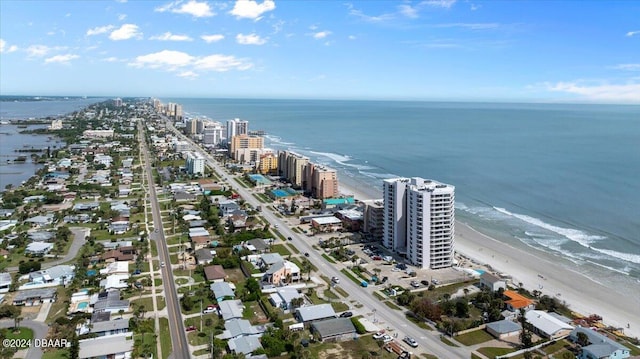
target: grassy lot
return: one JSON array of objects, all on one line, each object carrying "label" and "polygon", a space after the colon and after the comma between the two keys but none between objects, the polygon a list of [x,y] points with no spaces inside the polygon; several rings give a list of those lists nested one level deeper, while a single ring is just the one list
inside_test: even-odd
[{"label": "grassy lot", "polygon": [[382,301],[386,300],[386,298],[381,294],[377,291],[374,291],[373,294],[376,298]]},{"label": "grassy lot", "polygon": [[152,349],[153,358],[157,358],[157,344],[156,346],[157,339],[156,335],[153,333],[146,333],[142,334],[138,334],[134,335],[134,340],[135,346],[139,348],[144,344],[149,344]]},{"label": "grassy lot", "polygon": [[493,339],[493,337],[483,329],[469,332],[455,337],[456,341],[468,346],[479,344]]},{"label": "grassy lot", "polygon": [[420,327],[420,328],[431,331],[435,330],[431,327],[431,326],[409,314],[405,314],[405,317],[410,321],[414,323]]},{"label": "grassy lot", "polygon": [[159,335],[161,347],[162,354],[162,358],[164,359],[168,358],[172,350],[171,338],[170,336],[168,320],[167,318],[159,318],[160,322],[160,335]]},{"label": "grassy lot", "polygon": [[[218,318],[216,314],[206,314],[202,316],[202,328],[201,326],[200,317],[189,318],[184,321],[185,327],[190,326],[194,326],[198,328],[198,331],[190,332],[187,335],[190,345],[200,345],[209,343],[211,339],[211,334],[216,335],[222,332],[220,329],[216,329],[217,325],[222,325],[222,319]],[[212,324],[209,326],[205,325],[208,323]]]},{"label": "grassy lot", "polygon": [[[313,344],[309,346],[309,354],[308,358],[312,359],[327,358],[356,358],[373,357],[381,359],[393,359],[398,358],[396,354],[389,353],[381,348],[381,345],[370,336],[362,336],[355,340],[351,340],[335,343],[323,343]],[[332,353],[329,355],[326,353]]]},{"label": "grassy lot", "polygon": [[343,289],[338,286],[334,287],[334,289],[341,295],[346,298],[347,297],[350,295]]},{"label": "grassy lot", "polygon": [[46,321],[46,323],[52,323],[56,319],[60,317],[66,316],[68,308],[68,304],[70,297],[66,289],[57,289],[57,298],[55,302],[53,302],[49,311]]},{"label": "grassy lot", "polygon": [[333,264],[337,263],[331,258],[331,257],[326,254],[322,254],[322,257],[328,261],[329,262]]},{"label": "grassy lot", "polygon": [[289,249],[293,252],[297,254],[301,253],[300,252],[296,247],[292,245],[288,245]]},{"label": "grassy lot", "polygon": [[158,296],[156,297],[157,303],[157,309],[160,310],[164,309],[166,306],[165,300],[164,296]]},{"label": "grassy lot", "polygon": [[510,353],[514,351],[514,349],[510,348],[506,348],[486,347],[482,347],[484,348],[479,348],[477,351],[486,356],[490,358],[494,358],[497,356],[499,356]]},{"label": "grassy lot", "polygon": [[340,312],[347,311],[349,308],[349,306],[343,302],[336,301],[332,301],[331,304],[331,305],[335,312]]},{"label": "grassy lot", "polygon": [[276,245],[272,245],[271,248],[271,252],[279,253],[281,256],[285,257],[291,255],[291,253],[284,244],[278,244]]},{"label": "grassy lot", "polygon": [[138,307],[142,305],[143,305],[146,311],[148,312],[152,312],[153,310],[153,305],[152,298],[141,298],[139,299],[135,299],[131,301],[132,307],[134,310]]},{"label": "grassy lot", "polygon": [[[9,339],[23,339],[21,340],[29,339],[33,339],[34,335],[33,334],[33,330],[29,328],[23,327],[18,327],[18,331],[13,332],[13,328],[0,329],[0,333],[2,333],[4,338]],[[28,348],[28,345],[19,347],[22,348]],[[22,343],[17,343],[20,344]]]},{"label": "grassy lot", "polygon": [[566,340],[560,340],[555,343],[542,348],[541,349],[547,354],[552,354],[562,349],[571,347],[571,344]]},{"label": "grassy lot", "polygon": [[151,253],[153,257],[157,257],[158,255],[157,245],[155,241],[150,241],[151,251]]},{"label": "grassy lot", "polygon": [[398,306],[393,303],[394,302],[389,301],[386,301],[383,303],[392,309],[397,310],[403,310]]},{"label": "grassy lot", "polygon": [[53,350],[43,353],[42,359],[69,359],[70,357],[70,353],[68,349],[56,349],[58,350]]},{"label": "grassy lot", "polygon": [[176,276],[187,277],[191,275],[191,279],[192,277],[196,283],[202,282],[206,281],[205,280],[204,276],[200,273],[198,272],[180,269],[177,269],[173,271],[175,277]]},{"label": "grassy lot", "polygon": [[341,272],[355,283],[359,285],[361,285],[361,283],[362,281],[356,278],[351,272],[346,269],[341,269]]}]

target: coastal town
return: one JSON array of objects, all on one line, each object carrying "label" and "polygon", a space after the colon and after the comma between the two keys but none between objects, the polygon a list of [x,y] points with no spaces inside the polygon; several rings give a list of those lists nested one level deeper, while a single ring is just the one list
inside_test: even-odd
[{"label": "coastal town", "polygon": [[122,99],[118,97],[57,118],[37,134],[64,138],[65,147],[41,149],[38,172],[19,186],[7,185],[0,200],[0,319],[1,358],[543,358],[640,358],[639,339],[628,335],[635,315],[630,308],[628,326],[610,325],[600,313],[577,313],[558,291],[548,292],[548,275],[536,274],[537,288],[512,273],[501,271],[490,261],[478,260],[470,250],[458,251],[455,209],[455,185],[418,177],[381,180],[382,198],[370,198],[339,180],[338,171],[292,151],[266,148],[264,131],[251,128],[248,119],[217,120],[186,117],[181,105],[153,99]]}]

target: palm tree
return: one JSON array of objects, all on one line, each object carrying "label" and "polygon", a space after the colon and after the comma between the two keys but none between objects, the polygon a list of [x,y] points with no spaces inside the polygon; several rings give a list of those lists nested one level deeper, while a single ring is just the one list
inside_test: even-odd
[{"label": "palm tree", "polygon": [[118,312],[118,313],[120,316],[120,318],[122,318],[125,311],[122,309],[121,308]]},{"label": "palm tree", "polygon": [[312,269],[312,267],[311,263],[308,259],[304,258],[302,262],[302,272],[305,273],[305,271],[308,275],[307,281],[311,280],[310,279],[310,273]]}]

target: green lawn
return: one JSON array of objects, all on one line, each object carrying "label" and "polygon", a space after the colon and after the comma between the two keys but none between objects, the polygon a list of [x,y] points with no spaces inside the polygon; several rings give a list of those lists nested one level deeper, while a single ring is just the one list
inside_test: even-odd
[{"label": "green lawn", "polygon": [[164,309],[166,306],[165,300],[164,296],[158,296],[156,297],[157,303],[157,309],[160,310]]},{"label": "green lawn", "polygon": [[141,298],[139,299],[135,299],[131,300],[132,308],[135,312],[135,309],[141,305],[144,305],[145,310],[150,313],[153,312],[153,305],[152,298]]},{"label": "green lawn", "polygon": [[336,291],[341,295],[346,298],[347,297],[350,295],[343,289],[338,286],[337,286],[333,288],[336,290],[334,291]]},{"label": "green lawn", "polygon": [[168,358],[172,351],[171,337],[170,336],[168,320],[167,318],[159,318],[160,322],[160,341],[162,354],[162,358],[164,359]]},{"label": "green lawn", "polygon": [[271,248],[271,252],[279,253],[281,256],[285,257],[291,255],[291,253],[284,244],[278,244],[276,245],[272,245]]},{"label": "green lawn", "polygon": [[331,263],[334,264],[336,263],[333,259],[326,254],[322,254],[323,259],[324,258]]},{"label": "green lawn", "polygon": [[300,252],[295,246],[291,245],[288,246],[290,250],[297,254],[301,253]]},{"label": "green lawn", "polygon": [[349,306],[343,302],[336,301],[333,301],[332,300],[331,305],[334,310],[334,311],[339,312],[347,311],[349,308]]},{"label": "green lawn", "polygon": [[479,348],[477,351],[486,356],[490,358],[494,358],[497,356],[499,356],[510,353],[514,351],[514,349],[510,348],[506,348],[486,347],[482,347],[484,348]]},{"label": "green lawn", "polygon": [[405,314],[405,317],[410,321],[414,323],[420,327],[421,328],[426,330],[433,331],[434,329],[430,326],[424,322],[414,317],[413,315]]},{"label": "green lawn", "polygon": [[143,334],[138,334],[134,335],[134,345],[138,348],[139,348],[144,344],[148,344],[152,349],[152,353],[154,358],[157,358],[157,344],[156,346],[157,339],[156,335],[153,333],[145,333]]},{"label": "green lawn", "polygon": [[[216,335],[221,333],[221,330],[215,328],[223,321],[214,314],[206,314],[202,316],[202,325],[201,327],[200,317],[189,318],[184,321],[185,327],[190,326],[195,326],[199,329],[198,331],[190,332],[187,335],[190,345],[200,345],[209,343],[211,338],[211,334]],[[210,319],[211,325],[207,327],[207,319]]]},{"label": "green lawn", "polygon": [[[29,339],[33,339],[33,330],[29,328],[23,327],[18,327],[18,331],[14,331],[13,328],[8,328],[0,330],[3,333],[3,337],[7,339],[23,339],[21,340]],[[21,348],[29,348],[28,344],[20,347]]]},{"label": "green lawn", "polygon": [[453,347],[458,347],[458,345],[457,345],[443,335],[441,335],[440,338],[441,342],[445,343],[445,344],[450,346]]},{"label": "green lawn", "polygon": [[493,337],[483,329],[479,329],[481,330],[476,330],[471,332],[456,336],[455,340],[467,346],[479,344],[493,339]]},{"label": "green lawn", "polygon": [[[311,344],[308,349],[308,358],[312,359],[327,358],[362,358],[393,359],[397,358],[396,354],[389,353],[381,348],[381,344],[375,340],[370,336],[361,336],[356,340],[350,340],[334,343],[321,343]],[[326,353],[330,353],[332,354],[327,356]]]},{"label": "green lawn", "polygon": [[362,280],[357,279],[349,270],[345,269],[341,269],[340,271],[346,276],[354,282],[359,285],[361,285]]},{"label": "green lawn", "polygon": [[66,316],[68,308],[68,303],[70,299],[69,295],[67,290],[63,289],[58,289],[56,293],[57,295],[57,301],[53,302],[49,311],[46,321],[46,323],[52,323],[56,319],[63,316]]},{"label": "green lawn", "polygon": [[68,359],[70,358],[70,354],[68,349],[58,349],[49,351],[43,353],[42,359]]},{"label": "green lawn", "polygon": [[547,354],[552,354],[564,348],[567,348],[571,346],[571,345],[568,341],[564,340],[560,340],[555,343],[542,348],[543,351]]},{"label": "green lawn", "polygon": [[389,307],[396,310],[403,310],[398,306],[393,303],[394,302],[389,301],[385,301],[384,303]]}]

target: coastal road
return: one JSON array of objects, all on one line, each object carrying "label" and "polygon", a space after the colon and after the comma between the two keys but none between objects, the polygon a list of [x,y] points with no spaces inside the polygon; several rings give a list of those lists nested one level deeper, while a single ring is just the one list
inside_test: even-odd
[{"label": "coastal road", "polygon": [[[309,253],[309,260],[313,262],[321,273],[329,277],[335,276],[341,279],[341,287],[350,294],[350,299],[354,299],[360,303],[369,311],[376,309],[376,319],[386,327],[393,329],[398,332],[399,341],[405,336],[413,337],[420,346],[416,349],[428,351],[440,358],[469,358],[471,351],[465,348],[448,346],[441,341],[439,332],[429,332],[419,327],[405,318],[402,312],[392,309],[383,304],[371,294],[375,290],[374,286],[364,288],[356,284],[340,272],[340,268],[330,265],[312,246],[306,239],[306,236],[300,235],[292,231],[286,222],[274,215],[269,209],[265,208],[260,214],[272,225],[278,225],[278,229],[284,236],[293,238],[292,243],[303,253]],[[204,151],[196,144],[188,138],[180,133],[167,121],[167,127],[184,140],[191,144],[192,149],[199,152],[205,156],[208,165],[225,177],[229,177],[226,171],[214,160],[212,156]],[[255,208],[260,205],[266,207],[263,203],[257,200],[249,190],[231,181],[227,181],[230,185],[244,200]]]},{"label": "coastal road", "polygon": [[166,266],[160,268],[165,291],[164,291],[168,316],[170,333],[173,351],[170,358],[179,359],[186,359],[191,358],[185,330],[182,319],[179,300],[171,267],[169,253],[165,238],[155,184],[152,173],[151,162],[148,146],[146,142],[142,123],[139,121],[140,140],[141,151],[143,152],[145,160],[145,168],[149,192],[149,197],[152,209],[153,227],[155,231],[149,234],[149,240],[156,240],[160,261],[165,263]]},{"label": "coastal road", "polygon": [[[25,319],[19,322],[19,327],[26,327],[32,329],[34,334],[33,339],[46,339],[48,332],[49,328],[45,323]],[[27,350],[26,358],[41,358],[43,354],[42,348],[33,345]],[[14,320],[10,319],[11,320],[0,320],[0,328],[14,328]]]}]

